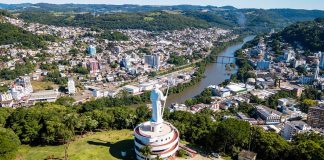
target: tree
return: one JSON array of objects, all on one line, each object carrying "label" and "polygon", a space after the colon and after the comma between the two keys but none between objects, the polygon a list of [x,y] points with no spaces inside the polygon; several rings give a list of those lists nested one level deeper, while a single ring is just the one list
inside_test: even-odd
[{"label": "tree", "polygon": [[137,116],[137,120],[136,124],[138,124],[148,120],[149,119],[151,115],[150,116],[150,112],[148,108],[149,107],[143,106],[139,106],[141,107],[136,108],[135,113]]},{"label": "tree", "polygon": [[251,95],[250,99],[250,103],[252,103],[261,104],[262,102],[262,100],[256,96],[252,95]]},{"label": "tree", "polygon": [[13,111],[13,109],[11,108],[2,108],[4,107],[0,108],[0,127],[4,127],[6,123],[7,118],[10,116]]},{"label": "tree", "polygon": [[300,108],[302,112],[307,113],[308,113],[309,108],[317,105],[319,103],[315,100],[307,99],[304,99],[300,105]]},{"label": "tree", "polygon": [[157,72],[153,71],[149,73],[148,76],[152,77],[156,77],[157,76]]},{"label": "tree", "polygon": [[288,142],[275,132],[268,132],[259,127],[252,127],[252,129],[251,150],[257,153],[257,158],[262,160],[266,160],[273,159],[280,160],[287,159],[287,158],[289,154],[290,147]]},{"label": "tree", "polygon": [[145,159],[149,159],[148,155],[149,157],[151,153],[151,147],[148,145],[144,145],[141,149],[140,147],[140,152],[144,157],[145,155]]},{"label": "tree", "polygon": [[69,107],[72,106],[75,101],[76,100],[72,97],[63,96],[59,98],[58,98],[55,103],[61,105]]},{"label": "tree", "polygon": [[290,159],[299,159],[318,160],[323,160],[324,158],[324,136],[313,132],[308,132],[310,133],[304,133],[298,134],[293,137],[292,144],[292,148],[290,154]]},{"label": "tree", "polygon": [[[106,39],[112,41],[128,41],[129,39],[130,38],[126,35],[120,32],[116,31],[106,31],[99,36],[99,37],[103,39]],[[101,53],[100,51],[99,53]]]},{"label": "tree", "polygon": [[244,102],[243,102],[239,104],[238,111],[241,112],[245,113],[251,116],[253,116],[255,111],[255,107],[252,105],[248,103]]},{"label": "tree", "polygon": [[236,154],[234,153],[238,151],[237,147],[238,148],[246,147],[249,142],[250,136],[250,126],[248,122],[243,121],[235,119],[230,118],[228,119],[223,121],[217,126],[216,135],[215,135],[221,148],[223,148],[225,153],[230,152],[228,153]]},{"label": "tree", "polygon": [[187,153],[186,152],[185,150],[181,149],[180,148],[177,152],[177,156],[180,157],[185,157]]},{"label": "tree", "polygon": [[300,142],[296,145],[293,146],[291,153],[291,157],[289,158],[295,159],[299,159],[316,160],[324,160],[324,148],[320,144],[315,142],[311,140],[305,140],[307,141]]},{"label": "tree", "polygon": [[20,146],[20,142],[18,136],[10,129],[8,129],[0,127],[0,160],[9,160],[14,159],[19,146]]},{"label": "tree", "polygon": [[78,52],[79,53],[78,49],[74,48],[73,48],[69,50],[69,55],[70,53],[73,57],[77,56]]},{"label": "tree", "polygon": [[42,127],[43,126],[39,123],[41,118],[42,113],[41,110],[40,110],[33,108],[27,110],[24,108],[21,108],[17,109],[8,117],[7,122],[5,127],[7,128],[11,128],[17,135],[23,144],[24,143],[31,143],[36,141],[39,136],[39,132]]}]

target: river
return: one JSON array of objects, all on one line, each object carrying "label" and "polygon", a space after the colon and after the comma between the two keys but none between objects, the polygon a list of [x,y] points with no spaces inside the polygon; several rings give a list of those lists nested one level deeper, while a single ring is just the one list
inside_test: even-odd
[{"label": "river", "polygon": [[[217,85],[230,78],[231,73],[236,73],[236,69],[231,70],[230,72],[226,71],[225,64],[215,63],[211,63],[206,66],[205,74],[204,72],[205,77],[197,84],[188,88],[187,88],[182,92],[168,97],[167,99],[166,106],[170,106],[173,103],[184,103],[186,99],[188,99],[193,97],[201,93],[207,86],[212,85]],[[240,49],[245,43],[253,39],[256,36],[248,36],[244,38],[243,42],[238,43],[228,47],[220,53],[217,55],[222,56],[228,56],[233,57],[235,52],[236,51]],[[235,63],[234,59],[229,60],[224,58],[224,62],[228,63]],[[222,60],[217,60],[220,61]]]}]

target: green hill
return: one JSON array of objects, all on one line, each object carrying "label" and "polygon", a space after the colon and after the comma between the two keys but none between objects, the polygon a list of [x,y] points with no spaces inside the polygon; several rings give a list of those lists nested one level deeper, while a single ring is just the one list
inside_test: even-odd
[{"label": "green hill", "polygon": [[24,30],[11,24],[2,22],[1,24],[0,22],[0,45],[4,45],[13,44],[17,46],[19,46],[23,48],[29,48],[33,49],[40,48],[46,48],[46,44],[45,40],[53,40],[56,38],[53,39],[53,36],[47,35],[49,36],[39,36],[35,35],[30,32]]},{"label": "green hill", "polygon": [[182,29],[190,27],[201,28],[207,28],[211,26],[208,22],[200,19],[196,19],[192,17],[185,16],[179,13],[171,13],[161,11],[157,12],[133,13],[124,13],[102,14],[94,16],[93,14],[58,14],[46,12],[25,12],[19,15],[19,17],[24,19],[29,22],[37,22],[47,24],[62,26],[77,26],[93,28],[98,28],[107,30],[114,29],[141,29],[153,31],[169,30],[173,30]]},{"label": "green hill", "polygon": [[294,24],[287,27],[282,31],[278,33],[279,37],[288,42],[294,44],[298,44],[302,46],[307,50],[314,51],[314,52],[319,51],[324,51],[324,18],[318,18],[312,21],[300,22]]}]

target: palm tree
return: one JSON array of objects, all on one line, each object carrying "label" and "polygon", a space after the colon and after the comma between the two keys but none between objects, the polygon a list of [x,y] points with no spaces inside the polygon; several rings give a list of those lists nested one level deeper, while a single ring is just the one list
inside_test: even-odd
[{"label": "palm tree", "polygon": [[151,147],[147,145],[143,146],[140,150],[141,154],[145,156],[145,159],[150,159],[148,157],[151,153]]}]

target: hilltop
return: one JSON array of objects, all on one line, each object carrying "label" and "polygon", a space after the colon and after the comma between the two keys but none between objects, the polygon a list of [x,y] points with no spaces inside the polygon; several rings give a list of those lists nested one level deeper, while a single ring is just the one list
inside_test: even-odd
[{"label": "hilltop", "polygon": [[308,21],[320,17],[324,17],[324,11],[314,10],[279,9],[240,9],[230,6],[219,7],[213,6],[176,5],[176,6],[122,5],[85,4],[54,4],[41,3],[37,4],[0,4],[0,8],[8,9],[11,12],[19,14],[19,17],[31,22],[36,22],[64,26],[68,25],[77,26],[82,26],[105,29],[143,29],[153,31],[170,30],[174,30],[186,28],[206,28],[215,26],[225,28],[238,28],[244,31],[251,31],[255,33],[267,32],[273,29],[280,30],[289,25],[299,21]]},{"label": "hilltop", "polygon": [[294,24],[287,27],[276,35],[275,36],[285,41],[295,45],[299,45],[303,47],[304,49],[309,50],[315,52],[320,51],[324,51],[324,19],[322,18],[318,18],[312,21],[299,22]]}]

